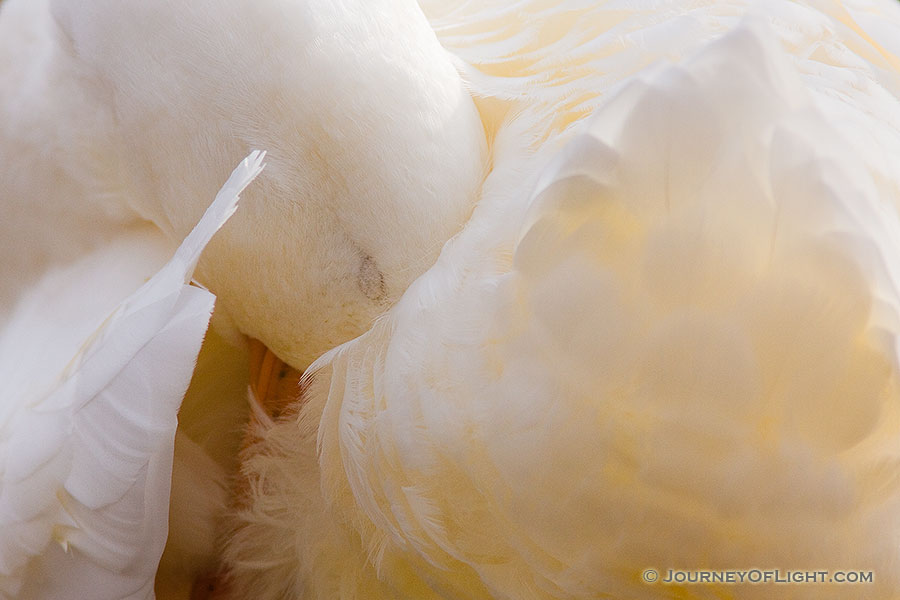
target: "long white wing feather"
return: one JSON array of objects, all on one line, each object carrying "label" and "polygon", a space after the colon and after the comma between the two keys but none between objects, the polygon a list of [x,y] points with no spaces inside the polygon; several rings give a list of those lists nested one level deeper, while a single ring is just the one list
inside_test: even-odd
[{"label": "long white wing feather", "polygon": [[146,232],[128,236],[47,277],[21,301],[0,341],[0,530],[0,593],[5,597],[52,599],[57,598],[135,599],[152,598],[155,571],[166,540],[173,443],[178,408],[189,381],[215,299],[208,291],[187,284],[203,247],[234,211],[240,193],[261,170],[263,154],[254,152],[234,172],[194,230],[165,265],[143,285],[135,280],[166,250]]}]

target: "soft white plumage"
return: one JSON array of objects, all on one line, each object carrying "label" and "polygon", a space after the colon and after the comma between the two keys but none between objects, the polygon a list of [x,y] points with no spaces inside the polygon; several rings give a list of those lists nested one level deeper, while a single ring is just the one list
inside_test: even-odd
[{"label": "soft white plumage", "polygon": [[[900,428],[897,339],[900,328],[900,57],[900,6],[890,1],[583,2],[579,0],[446,1],[401,2],[52,0],[29,13],[24,0],[6,0],[0,30],[41,31],[44,51],[61,59],[35,63],[66,75],[35,78],[59,97],[74,88],[88,100],[52,117],[70,124],[90,112],[94,154],[61,153],[51,164],[89,166],[86,212],[109,204],[110,222],[147,219],[173,240],[185,234],[224,166],[249,146],[269,148],[272,164],[237,216],[204,254],[197,276],[222,298],[220,316],[300,369],[332,345],[371,329],[316,361],[290,411],[274,419],[250,396],[256,412],[224,548],[210,548],[220,500],[171,508],[186,529],[172,534],[173,556],[190,556],[204,567],[221,551],[229,599],[560,598],[895,598],[900,589]],[[855,586],[649,586],[640,579],[646,568],[872,570],[875,583]],[[10,204],[27,206],[47,179],[38,158],[49,143],[80,147],[47,127],[25,136]],[[5,105],[10,122],[47,122],[26,93]],[[191,446],[178,457],[188,472],[200,473],[208,462]],[[205,390],[186,404],[215,410],[215,393]],[[26,83],[37,68],[7,70],[6,82]],[[94,198],[91,188],[123,192]]]},{"label": "soft white plumage", "polygon": [[[198,200],[212,195],[233,164],[254,147],[268,150],[270,168],[243,200],[244,209],[209,246],[196,275],[219,299],[219,306],[243,333],[263,340],[282,357],[301,368],[333,346],[363,332],[436,257],[443,242],[459,230],[470,213],[485,167],[485,143],[478,114],[449,58],[413,0],[359,2],[351,9],[330,1],[279,0],[248,4],[242,0],[165,1],[111,0],[6,0],[5,30],[29,29],[51,21],[51,33],[29,53],[61,55],[49,65],[75,63],[61,76],[40,73],[41,59],[26,74],[16,71],[0,84],[18,90],[8,116],[11,121],[46,120],[48,111],[67,123],[89,119],[90,146],[80,150],[54,129],[25,136],[26,162],[10,193],[16,203],[32,207],[48,174],[37,167],[69,168],[80,163],[92,187],[80,190],[78,213],[103,210],[156,224],[172,240],[183,238],[206,206]],[[34,154],[58,143],[65,150],[36,162]],[[44,86],[35,91],[22,85],[39,74]],[[58,213],[74,212],[70,202],[55,201]],[[34,93],[54,99],[50,108],[37,104]],[[84,104],[70,105],[70,97],[86,98]]]},{"label": "soft white plumage", "polygon": [[[510,39],[487,33],[482,15],[472,27],[491,43],[460,54],[495,75],[469,80],[495,102],[505,89],[515,117],[498,128],[493,165],[475,214],[437,262],[368,333],[317,361],[298,414],[261,430],[243,465],[252,489],[226,553],[237,598],[416,598],[773,597],[771,586],[649,586],[640,579],[644,568],[873,569],[876,583],[852,588],[853,597],[891,598],[899,591],[900,415],[897,402],[898,264],[897,175],[886,156],[897,156],[898,146],[896,76],[839,23],[807,8],[770,3],[781,11],[807,11],[782,28],[772,17],[744,22],[737,4],[720,24],[715,14],[685,16],[683,27],[655,15],[676,39],[658,40],[660,51],[700,52],[676,66],[655,65],[632,75],[653,59],[654,30],[635,13],[606,14],[587,5],[571,14],[534,3],[518,3],[496,21],[503,24],[526,9],[556,11],[558,32],[535,15]],[[845,598],[849,588],[831,585],[777,587],[779,598]],[[777,34],[819,35],[808,52],[787,53]],[[507,55],[514,75],[532,69],[532,80],[497,78]],[[626,61],[631,40],[638,65]],[[850,65],[820,63],[836,55]],[[881,7],[897,21],[896,6]],[[511,52],[516,43],[535,51]]]},{"label": "soft white plumage", "polygon": [[156,231],[132,231],[61,270],[52,271],[21,299],[0,339],[0,527],[0,595],[5,598],[64,598],[127,599],[152,598],[155,572],[167,538],[167,520],[176,416],[213,308],[214,297],[204,289],[187,285],[202,249],[233,212],[240,192],[259,173],[261,155],[255,154],[238,167],[202,219],[168,262],[144,283],[163,260],[167,249]]},{"label": "soft white plumage", "polygon": [[[25,282],[50,265],[63,264],[126,227],[154,225],[173,245],[188,232],[230,166],[253,147],[269,150],[268,171],[244,197],[243,209],[209,246],[195,276],[218,297],[217,313],[212,322],[224,344],[241,345],[245,334],[256,337],[300,369],[325,351],[359,334],[434,261],[444,241],[460,229],[470,212],[485,171],[486,145],[480,119],[458,73],[414,1],[362,3],[347,15],[333,2],[189,2],[4,0],[0,20],[0,55],[12,58],[0,65],[0,198],[9,219],[0,220],[0,234],[14,260],[0,262],[0,315]],[[177,536],[169,565],[201,553],[197,542],[213,535],[217,511],[197,519],[191,497],[218,492],[228,469],[211,472],[207,465],[177,460],[173,513],[192,528]],[[193,408],[182,421],[183,443],[235,436],[232,431],[197,431],[210,422],[200,411],[240,413],[224,396],[244,402],[240,391],[219,397],[205,389],[186,401]],[[184,569],[191,577],[210,560],[208,556]],[[344,72],[350,88],[333,77]],[[46,224],[60,223],[50,236]]]},{"label": "soft white plumage", "polygon": [[12,2],[5,0],[0,5],[0,119],[0,163],[3,167],[0,185],[3,217],[0,221],[3,259],[0,263],[0,324],[6,319],[18,296],[50,267],[67,263],[112,240],[127,228],[140,226],[141,222],[122,205],[121,181],[115,174],[117,158],[102,141],[102,131],[108,128],[109,115],[95,109],[85,91],[86,83],[75,59],[60,46],[58,29],[47,9],[47,1]]}]

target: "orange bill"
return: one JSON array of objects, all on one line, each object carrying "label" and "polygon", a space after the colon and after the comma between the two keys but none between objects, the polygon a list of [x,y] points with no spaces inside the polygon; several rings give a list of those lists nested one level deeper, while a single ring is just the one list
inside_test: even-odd
[{"label": "orange bill", "polygon": [[260,341],[252,338],[249,340],[250,360],[250,388],[255,398],[269,416],[276,418],[283,412],[286,407],[297,400],[300,395],[299,381],[303,373],[289,366],[280,359]]}]

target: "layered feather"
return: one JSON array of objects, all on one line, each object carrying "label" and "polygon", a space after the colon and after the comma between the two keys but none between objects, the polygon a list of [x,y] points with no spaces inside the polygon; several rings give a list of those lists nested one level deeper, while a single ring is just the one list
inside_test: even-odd
[{"label": "layered feather", "polygon": [[[895,77],[892,54],[840,19],[852,10],[835,3],[813,8],[772,2],[785,17],[739,22],[740,3],[708,6],[683,21],[666,12],[637,27],[641,17],[625,7],[525,2],[499,12],[497,23],[509,23],[531,6],[557,12],[560,35],[548,37],[532,13],[508,36],[482,18],[471,20],[468,40],[481,39],[466,60],[485,71],[537,63],[528,47],[546,62],[530,80],[503,73],[473,82],[504,120],[495,128],[494,165],[474,216],[437,262],[368,333],[324,356],[311,368],[299,413],[260,432],[244,463],[251,496],[238,516],[227,556],[237,598],[685,598],[772,597],[767,586],[647,586],[640,578],[644,568],[729,569],[752,568],[873,570],[875,583],[851,589],[855,598],[892,598],[899,591],[900,421],[897,343],[900,322],[898,181],[882,158],[900,148],[898,101],[883,90]],[[819,59],[801,53],[783,36],[793,28],[853,63],[819,79],[806,68]],[[844,598],[847,586],[779,586],[783,598]],[[647,55],[631,70],[614,55],[630,42]],[[677,65],[645,65],[699,46],[699,53]],[[726,26],[708,25],[723,11],[737,29],[709,44]],[[439,18],[467,23],[458,13],[476,4],[462,3]],[[556,82],[554,64],[584,76]],[[613,18],[633,24],[630,37],[606,21]],[[568,46],[580,47],[584,60],[575,64]],[[898,8],[885,4],[881,8],[896,24]]]},{"label": "layered feather", "polygon": [[213,308],[214,296],[202,288],[187,285],[202,250],[235,209],[239,194],[261,170],[262,154],[254,153],[235,170],[208,210],[169,261],[156,271],[168,250],[160,235],[148,229],[132,232],[63,269],[48,274],[19,303],[0,339],[0,524],[0,594],[5,598],[94,598],[99,599],[152,598],[155,571],[167,537],[168,510],[176,416]]}]

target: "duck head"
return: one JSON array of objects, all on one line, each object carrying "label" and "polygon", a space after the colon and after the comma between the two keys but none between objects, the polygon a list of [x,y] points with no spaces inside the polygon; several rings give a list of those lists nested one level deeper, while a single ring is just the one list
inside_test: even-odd
[{"label": "duck head", "polygon": [[241,333],[258,339],[295,368],[302,369],[324,351],[361,333],[434,261],[444,242],[460,229],[470,213],[484,173],[487,150],[480,118],[452,63],[414,1],[267,0],[262,2],[203,0],[186,3],[173,0],[51,0],[51,10],[82,70],[85,83],[97,106],[111,113],[112,129],[95,134],[105,139],[122,203],[178,241],[186,235],[233,164],[251,149],[267,150],[267,169],[243,198],[239,211],[205,252],[195,277],[218,296],[218,307]]}]

